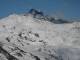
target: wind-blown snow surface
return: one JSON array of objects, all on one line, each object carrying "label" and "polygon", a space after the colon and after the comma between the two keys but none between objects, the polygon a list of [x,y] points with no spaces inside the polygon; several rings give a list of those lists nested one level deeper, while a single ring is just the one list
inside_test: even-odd
[{"label": "wind-blown snow surface", "polygon": [[30,15],[26,16],[18,15],[15,14],[11,15],[5,18],[0,20],[0,60],[80,60],[80,22],[67,23],[63,24],[55,24],[51,22],[43,20],[41,20],[34,18],[31,16]]}]

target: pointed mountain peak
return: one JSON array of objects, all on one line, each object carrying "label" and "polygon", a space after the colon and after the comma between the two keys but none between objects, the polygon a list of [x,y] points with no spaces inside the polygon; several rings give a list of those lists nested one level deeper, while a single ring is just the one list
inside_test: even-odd
[{"label": "pointed mountain peak", "polygon": [[38,15],[43,16],[44,15],[43,12],[40,11],[36,9],[30,9],[29,13],[35,16]]}]

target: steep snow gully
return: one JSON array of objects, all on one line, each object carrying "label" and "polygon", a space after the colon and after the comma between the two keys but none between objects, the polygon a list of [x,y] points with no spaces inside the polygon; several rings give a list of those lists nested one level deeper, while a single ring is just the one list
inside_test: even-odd
[{"label": "steep snow gully", "polygon": [[80,22],[74,22],[68,21],[61,19],[57,19],[49,16],[45,16],[43,13],[43,12],[35,10],[36,9],[31,9],[28,13],[20,15],[14,14],[11,15],[0,20],[0,60],[80,60]]}]

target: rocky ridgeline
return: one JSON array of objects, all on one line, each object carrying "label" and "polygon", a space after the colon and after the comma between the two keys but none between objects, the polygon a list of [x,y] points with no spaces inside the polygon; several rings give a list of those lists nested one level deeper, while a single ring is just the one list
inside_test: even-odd
[{"label": "rocky ridgeline", "polygon": [[[45,14],[41,11],[39,11],[35,9],[31,9],[28,13],[30,14],[35,18],[42,20],[44,20],[52,22],[56,24],[60,24],[67,23],[71,23],[71,21],[67,21],[62,19],[57,18],[59,19],[55,19],[54,17],[47,16],[49,15],[43,15]],[[26,14],[23,15],[26,16]]]}]

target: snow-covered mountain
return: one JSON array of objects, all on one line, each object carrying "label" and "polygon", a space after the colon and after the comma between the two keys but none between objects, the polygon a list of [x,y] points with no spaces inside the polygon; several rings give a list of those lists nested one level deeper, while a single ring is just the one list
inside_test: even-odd
[{"label": "snow-covered mountain", "polygon": [[13,14],[7,17],[0,20],[0,60],[80,60],[80,22],[76,22],[66,21],[62,19],[57,19],[49,16],[45,16],[43,13],[43,12],[35,10],[36,9],[31,9],[29,12],[29,13],[22,15]]}]

